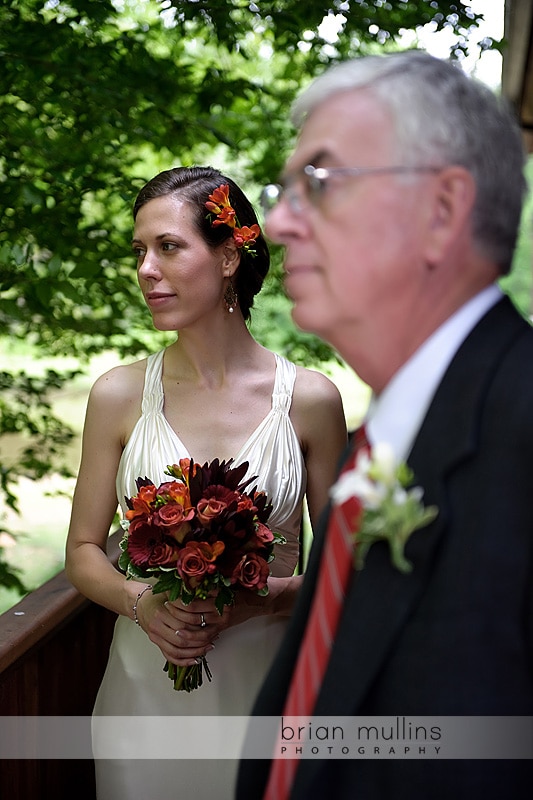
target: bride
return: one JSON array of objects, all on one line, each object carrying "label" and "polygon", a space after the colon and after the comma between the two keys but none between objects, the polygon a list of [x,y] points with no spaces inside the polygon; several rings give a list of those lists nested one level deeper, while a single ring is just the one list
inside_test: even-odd
[{"label": "bride", "polygon": [[[284,630],[302,578],[295,576],[304,495],[313,526],[323,508],[347,434],[338,389],[322,374],[297,366],[261,346],[247,330],[250,309],[269,268],[269,254],[253,208],[241,189],[229,178],[209,167],[181,167],[162,172],[145,185],[135,201],[133,245],[141,291],[157,329],[180,332],[171,346],[142,360],[112,369],[97,380],[90,393],[84,430],[81,463],[74,497],[66,553],[68,577],[81,593],[118,614],[107,667],[96,701],[94,719],[136,717],[110,742],[97,724],[93,734],[98,800],[166,800],[171,797],[232,798],[236,759],[216,759],[207,744],[200,760],[180,758],[180,747],[189,737],[185,717],[248,715]],[[164,470],[184,457],[202,464],[215,458],[248,464],[248,473],[274,504],[267,524],[288,540],[277,547],[265,598],[243,589],[238,591],[235,604],[219,614],[212,599],[194,601],[188,606],[151,591],[150,583],[127,579],[107,560],[106,539],[119,501],[125,515],[125,498],[136,494],[135,478],[148,476],[156,485],[168,479]],[[190,693],[175,691],[163,667],[165,661],[188,667],[207,654],[212,680]],[[173,757],[157,758],[157,744],[147,718],[179,718]]]}]

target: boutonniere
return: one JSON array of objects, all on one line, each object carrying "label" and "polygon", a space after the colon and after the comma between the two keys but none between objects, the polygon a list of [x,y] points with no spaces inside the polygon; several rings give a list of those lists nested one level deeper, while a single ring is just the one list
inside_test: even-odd
[{"label": "boutonniere", "polygon": [[392,564],[403,573],[411,572],[412,564],[405,558],[404,549],[411,534],[416,530],[426,526],[437,517],[438,510],[436,506],[425,507],[422,502],[423,488],[411,486],[414,476],[407,464],[396,461],[392,448],[386,443],[379,443],[371,448],[364,447],[357,452],[355,468],[343,473],[330,491],[334,505],[341,506],[354,534],[354,563],[357,570],[362,570],[368,552],[373,543],[379,540],[388,542]]}]

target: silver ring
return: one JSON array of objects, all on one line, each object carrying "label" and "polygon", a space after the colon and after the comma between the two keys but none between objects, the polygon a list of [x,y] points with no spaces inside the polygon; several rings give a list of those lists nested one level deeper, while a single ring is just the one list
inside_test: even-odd
[{"label": "silver ring", "polygon": [[201,616],[201,620],[200,627],[205,627],[207,623],[206,624],[205,618],[202,612],[200,615]]}]

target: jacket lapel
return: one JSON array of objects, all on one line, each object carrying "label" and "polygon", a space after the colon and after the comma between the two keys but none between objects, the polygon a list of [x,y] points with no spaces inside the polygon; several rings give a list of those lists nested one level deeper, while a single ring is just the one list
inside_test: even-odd
[{"label": "jacket lapel", "polygon": [[414,484],[424,487],[424,504],[438,506],[438,518],[430,525],[412,534],[406,548],[406,556],[413,564],[413,571],[406,576],[391,566],[387,545],[383,543],[372,545],[364,569],[355,575],[348,594],[336,639],[315,711],[317,715],[342,715],[357,714],[374,679],[406,621],[430,580],[440,540],[445,533],[449,516],[444,482],[452,470],[472,456],[477,447],[479,418],[487,388],[497,364],[516,337],[522,334],[526,323],[518,314],[508,299],[504,298],[488,312],[467,338],[454,358],[436,393],[419,433],[408,461],[415,474]]}]

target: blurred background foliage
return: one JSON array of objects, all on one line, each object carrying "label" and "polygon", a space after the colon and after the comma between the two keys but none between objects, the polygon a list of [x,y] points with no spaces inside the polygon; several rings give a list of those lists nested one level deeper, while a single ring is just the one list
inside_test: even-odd
[{"label": "blurred background foliage", "polygon": [[[35,378],[12,366],[0,369],[0,504],[18,510],[17,485],[21,477],[37,480],[50,473],[71,474],[63,455],[73,432],[53,411],[49,394],[68,385],[96,354],[113,349],[119,359],[133,360],[168,341],[154,331],[137,289],[134,260],[129,252],[132,201],[141,185],[158,171],[179,164],[208,163],[229,171],[256,203],[262,183],[275,179],[294,140],[287,110],[302,86],[335,60],[398,46],[400,33],[432,21],[436,30],[450,27],[455,33],[452,57],[461,58],[478,18],[461,3],[444,0],[278,0],[274,2],[223,0],[5,0],[0,8],[0,323],[0,344],[6,351],[20,343],[36,360],[69,356],[78,367],[62,373],[50,368]],[[268,346],[301,363],[315,364],[336,358],[325,344],[293,328],[281,283],[281,254],[274,249],[274,265],[253,318],[253,333]],[[0,583],[24,592],[17,569],[6,562],[0,538]],[[526,275],[515,284],[522,307],[529,309],[529,264]],[[2,445],[16,434],[24,444],[14,449]],[[502,47],[502,43],[484,39],[482,47]],[[0,509],[0,534],[8,533]]]}]

